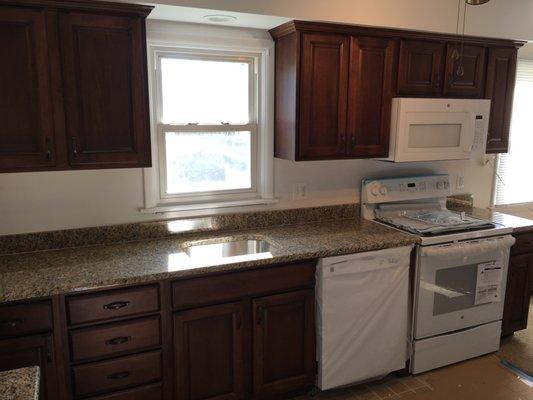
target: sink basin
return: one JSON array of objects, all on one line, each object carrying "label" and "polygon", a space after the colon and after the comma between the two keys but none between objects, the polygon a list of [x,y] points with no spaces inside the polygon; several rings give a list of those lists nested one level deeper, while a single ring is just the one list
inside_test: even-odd
[{"label": "sink basin", "polygon": [[236,240],[219,243],[201,244],[194,244],[187,246],[184,250],[187,255],[192,258],[226,258],[242,256],[250,256],[262,254],[270,252],[271,244],[263,240],[249,239],[243,240]]}]

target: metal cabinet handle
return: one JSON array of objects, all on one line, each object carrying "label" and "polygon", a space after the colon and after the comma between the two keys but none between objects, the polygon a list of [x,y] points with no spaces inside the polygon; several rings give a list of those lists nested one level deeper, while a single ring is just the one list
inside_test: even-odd
[{"label": "metal cabinet handle", "polygon": [[105,342],[107,346],[108,345],[113,345],[111,346],[123,344],[128,342],[132,339],[131,336],[121,336],[110,339]]},{"label": "metal cabinet handle", "polygon": [[74,137],[71,138],[72,144],[72,148],[73,154],[76,158],[78,156],[77,143],[76,138]]},{"label": "metal cabinet handle", "polygon": [[129,305],[131,303],[128,301],[118,301],[114,302],[104,305],[103,308],[109,310],[115,310],[123,308]]},{"label": "metal cabinet handle", "polygon": [[50,161],[51,159],[51,155],[52,155],[50,147],[50,143],[51,141],[49,137],[46,137],[45,140],[46,150],[45,157],[47,161]]},{"label": "metal cabinet handle", "polygon": [[123,372],[118,372],[111,374],[107,376],[107,379],[112,379],[114,380],[119,379],[123,379],[130,376],[132,372],[128,371],[121,371]]},{"label": "metal cabinet handle", "polygon": [[351,136],[351,146],[354,147],[356,146],[356,140],[355,136]]},{"label": "metal cabinet handle", "polygon": [[8,328],[14,328],[22,324],[25,321],[22,319],[10,319],[6,320],[0,321],[0,326]]}]

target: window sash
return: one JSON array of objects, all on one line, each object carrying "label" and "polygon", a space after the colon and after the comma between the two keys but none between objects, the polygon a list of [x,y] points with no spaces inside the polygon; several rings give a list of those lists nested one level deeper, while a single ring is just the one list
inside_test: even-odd
[{"label": "window sash", "polygon": [[[164,201],[172,200],[176,202],[184,203],[195,202],[205,202],[217,200],[233,200],[245,198],[253,198],[257,196],[258,164],[258,128],[257,124],[234,125],[227,124],[221,125],[188,125],[158,124],[159,170],[159,177],[160,199]],[[166,133],[176,132],[199,133],[197,134],[217,132],[241,132],[243,131],[249,131],[251,136],[251,187],[239,189],[214,190],[199,192],[167,193],[166,144]]]},{"label": "window sash", "polygon": [[[257,123],[258,119],[258,57],[253,55],[239,54],[232,55],[228,52],[221,53],[213,52],[206,52],[183,49],[184,50],[164,51],[157,51],[156,55],[157,85],[157,111],[156,115],[158,124],[163,124],[163,99],[162,72],[161,59],[166,58],[187,59],[213,61],[230,61],[249,64],[249,91],[248,95],[249,103],[249,108],[248,112],[249,118],[248,123]],[[196,123],[198,121],[183,121],[182,123],[170,124],[175,126],[179,125],[186,126]],[[226,121],[220,121],[222,125]]]}]

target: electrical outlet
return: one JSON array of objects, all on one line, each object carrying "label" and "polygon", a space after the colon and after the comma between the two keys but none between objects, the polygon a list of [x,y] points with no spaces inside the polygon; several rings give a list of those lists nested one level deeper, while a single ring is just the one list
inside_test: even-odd
[{"label": "electrical outlet", "polygon": [[307,197],[307,184],[305,183],[294,183],[293,186],[293,200],[299,200],[306,199]]},{"label": "electrical outlet", "polygon": [[456,190],[460,190],[464,189],[465,186],[464,181],[464,175],[460,174],[459,173],[456,177]]}]

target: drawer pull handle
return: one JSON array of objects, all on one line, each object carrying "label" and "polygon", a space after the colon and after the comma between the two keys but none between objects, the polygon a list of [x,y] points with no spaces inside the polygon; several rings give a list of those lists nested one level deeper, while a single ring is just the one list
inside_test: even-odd
[{"label": "drawer pull handle", "polygon": [[123,379],[129,377],[131,374],[131,372],[127,371],[121,371],[123,372],[118,372],[108,375],[107,378],[110,379],[116,380],[117,379]]},{"label": "drawer pull handle", "polygon": [[0,321],[0,326],[7,328],[14,328],[22,324],[25,321],[22,319],[10,319],[8,320]]},{"label": "drawer pull handle", "polygon": [[115,310],[123,308],[129,305],[131,303],[128,301],[116,301],[118,302],[114,302],[104,305],[104,309],[111,310]]},{"label": "drawer pull handle", "polygon": [[131,336],[119,336],[121,337],[116,337],[112,339],[106,341],[106,345],[117,345],[126,343],[130,341],[131,340]]}]

